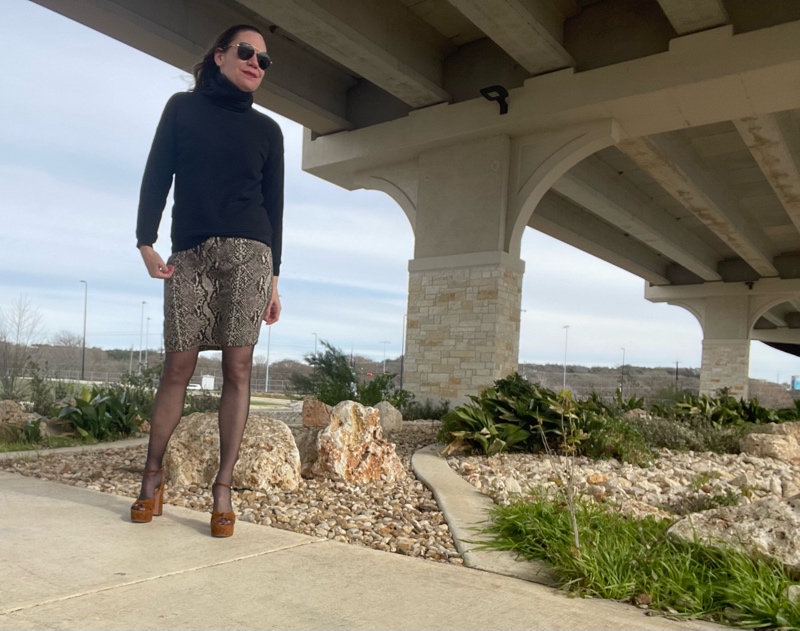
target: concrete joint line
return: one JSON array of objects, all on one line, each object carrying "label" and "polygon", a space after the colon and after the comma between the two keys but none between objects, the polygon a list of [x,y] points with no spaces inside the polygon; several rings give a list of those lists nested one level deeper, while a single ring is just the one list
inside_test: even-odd
[{"label": "concrete joint line", "polygon": [[21,611],[33,609],[42,606],[104,592],[174,576],[209,568],[216,567],[288,550],[319,543],[328,543],[329,539],[314,539],[314,540],[282,547],[270,550],[189,568],[174,571],[154,576],[119,583],[47,600],[0,611],[0,617]]}]

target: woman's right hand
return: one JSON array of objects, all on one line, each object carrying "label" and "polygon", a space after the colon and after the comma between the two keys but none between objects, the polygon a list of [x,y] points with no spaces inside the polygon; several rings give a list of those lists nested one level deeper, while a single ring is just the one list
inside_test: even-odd
[{"label": "woman's right hand", "polygon": [[139,249],[144,262],[150,276],[157,279],[167,279],[171,277],[174,271],[174,265],[170,264],[165,264],[163,260],[157,252],[151,246],[141,245]]}]

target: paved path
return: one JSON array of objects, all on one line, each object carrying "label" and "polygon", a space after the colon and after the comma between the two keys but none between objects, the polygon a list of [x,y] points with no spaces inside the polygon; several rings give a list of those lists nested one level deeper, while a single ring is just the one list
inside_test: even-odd
[{"label": "paved path", "polygon": [[417,559],[247,523],[237,523],[234,538],[214,539],[209,536],[208,515],[169,505],[151,524],[133,524],[128,520],[130,499],[66,485],[0,472],[0,563],[4,576],[0,599],[0,629],[576,629],[700,629],[714,626],[648,617],[642,611],[626,605],[598,600],[572,599],[547,586],[490,572]]}]

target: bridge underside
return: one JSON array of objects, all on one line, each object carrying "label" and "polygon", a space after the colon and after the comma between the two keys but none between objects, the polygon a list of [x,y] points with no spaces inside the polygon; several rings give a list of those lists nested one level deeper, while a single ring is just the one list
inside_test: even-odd
[{"label": "bridge underside", "polygon": [[800,342],[800,2],[733,0],[385,0],[171,0],[35,0],[41,4],[187,70],[219,30],[235,22],[262,25],[275,65],[256,101],[306,126],[303,169],[348,189],[369,188],[389,193],[404,210],[415,232],[415,258],[410,262],[406,383],[419,394],[460,400],[516,367],[519,342],[520,291],[524,265],[519,256],[522,233],[530,226],[642,277],[647,299],[683,306],[698,318],[704,333],[701,389],[709,393],[723,386],[746,396],[750,339],[780,347]]}]

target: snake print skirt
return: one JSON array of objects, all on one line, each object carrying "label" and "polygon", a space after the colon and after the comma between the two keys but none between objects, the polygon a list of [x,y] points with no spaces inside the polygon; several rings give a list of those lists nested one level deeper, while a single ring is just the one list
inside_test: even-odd
[{"label": "snake print skirt", "polygon": [[196,247],[174,253],[167,262],[175,266],[173,275],[164,282],[164,347],[167,352],[185,351],[190,349],[219,350],[228,346],[250,346],[257,343],[262,322],[273,286],[271,249],[261,242],[243,238],[211,237]]}]

